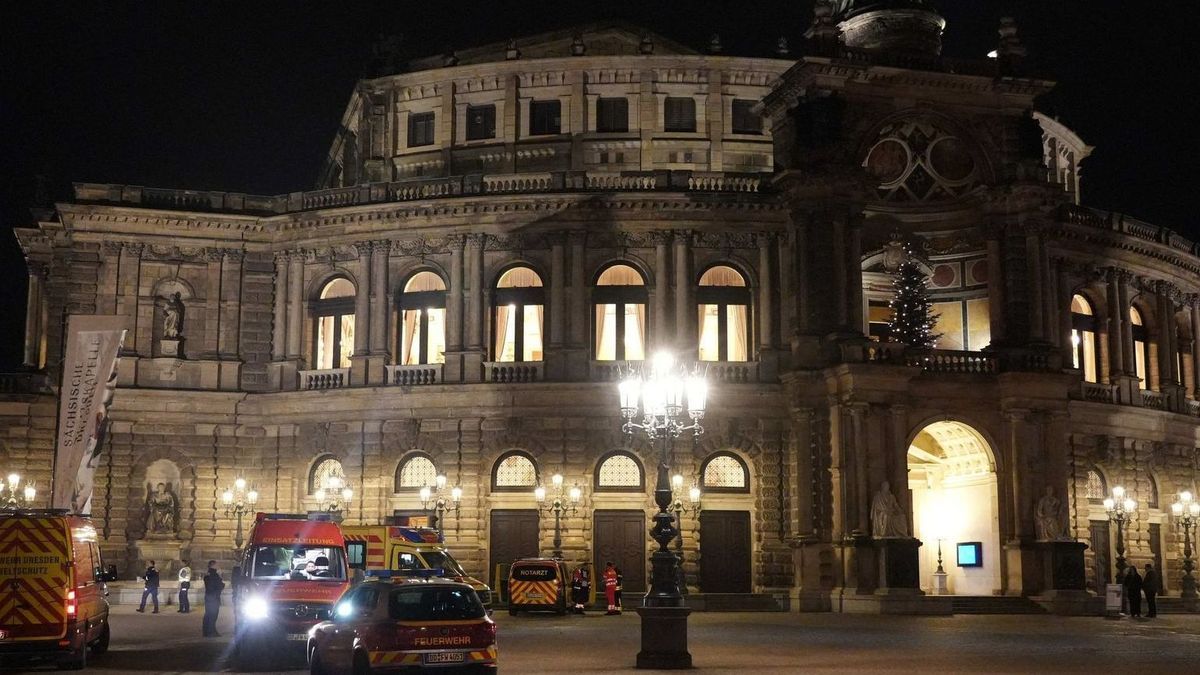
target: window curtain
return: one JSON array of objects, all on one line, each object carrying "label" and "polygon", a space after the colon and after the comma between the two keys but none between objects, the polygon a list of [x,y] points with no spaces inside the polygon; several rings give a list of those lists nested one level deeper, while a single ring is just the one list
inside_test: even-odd
[{"label": "window curtain", "polygon": [[616,356],[615,344],[616,326],[616,304],[599,304],[595,306],[596,334],[596,342],[595,351],[597,360],[614,360]]},{"label": "window curtain", "polygon": [[626,360],[643,360],[645,356],[644,340],[646,304],[636,304],[634,305],[625,305],[624,346],[624,356]]},{"label": "window curtain", "polygon": [[523,361],[541,361],[543,357],[543,351],[542,330],[544,305],[527,305],[524,309],[524,347]]},{"label": "window curtain", "polygon": [[719,361],[719,328],[718,319],[719,305],[704,304],[699,306],[699,324],[700,328],[699,351],[699,358],[703,361]]},{"label": "window curtain", "polygon": [[1135,373],[1139,380],[1139,385],[1140,389],[1148,389],[1147,364],[1146,354],[1147,350],[1147,346],[1145,342],[1140,340],[1134,342],[1135,360]]},{"label": "window curtain", "polygon": [[340,316],[339,356],[340,356],[338,368],[348,368],[351,364],[350,358],[353,353],[355,322],[355,317],[352,313]]},{"label": "window curtain", "polygon": [[446,310],[442,308],[432,308],[427,310],[428,316],[427,362],[432,364],[437,363],[445,363],[445,318]]},{"label": "window curtain", "polygon": [[515,334],[513,330],[513,314],[516,310],[515,305],[498,306],[495,313],[496,319],[495,343],[493,353],[496,361],[507,362],[515,360]]},{"label": "window curtain", "polygon": [[727,330],[728,334],[727,361],[748,361],[748,335],[747,306],[743,305],[727,305]]},{"label": "window curtain", "polygon": [[325,369],[332,368],[333,350],[333,334],[335,322],[335,317],[329,316],[325,316],[318,319],[317,343],[316,347],[317,357],[315,367],[318,369]]},{"label": "window curtain", "polygon": [[404,310],[402,314],[402,337],[401,350],[402,354],[401,365],[415,365],[419,363],[418,336],[421,310]]}]

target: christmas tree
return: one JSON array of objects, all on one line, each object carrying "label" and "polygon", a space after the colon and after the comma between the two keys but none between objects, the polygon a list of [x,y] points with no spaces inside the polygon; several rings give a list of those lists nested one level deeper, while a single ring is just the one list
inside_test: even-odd
[{"label": "christmas tree", "polygon": [[894,294],[890,304],[892,312],[891,339],[917,349],[930,349],[935,347],[937,339],[942,336],[933,332],[938,315],[933,313],[927,286],[927,277],[918,264],[911,250],[906,246],[904,259],[895,273],[893,284]]}]

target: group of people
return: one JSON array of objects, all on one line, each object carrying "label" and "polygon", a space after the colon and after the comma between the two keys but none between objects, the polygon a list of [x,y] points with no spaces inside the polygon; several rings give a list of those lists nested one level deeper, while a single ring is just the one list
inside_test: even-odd
[{"label": "group of people", "polygon": [[1160,585],[1159,577],[1152,564],[1148,563],[1144,566],[1145,574],[1141,575],[1134,564],[1126,568],[1120,581],[1124,589],[1124,599],[1127,604],[1129,617],[1142,618],[1142,596],[1145,596],[1147,608],[1146,618],[1155,618],[1157,614],[1156,599]]},{"label": "group of people", "polygon": [[[221,594],[225,586],[215,560],[209,560],[206,573],[202,578],[205,586],[205,602],[202,629],[204,637],[220,637],[216,627],[221,601]],[[144,588],[140,605],[136,612],[145,613],[148,599],[152,601],[152,613],[159,614],[159,600],[160,574],[156,567],[156,561],[150,560],[143,574]],[[185,559],[181,563],[177,576],[179,584],[177,613],[190,613],[190,603],[189,594],[191,585],[192,573],[189,561]]]},{"label": "group of people", "polygon": [[[623,577],[621,571],[610,561],[606,565],[602,578],[603,586],[607,603],[606,615],[613,615],[620,614],[622,609],[622,589]],[[575,569],[572,576],[571,589],[572,611],[577,614],[584,614],[586,605],[589,601],[591,586],[590,578],[587,570],[582,566]]]}]

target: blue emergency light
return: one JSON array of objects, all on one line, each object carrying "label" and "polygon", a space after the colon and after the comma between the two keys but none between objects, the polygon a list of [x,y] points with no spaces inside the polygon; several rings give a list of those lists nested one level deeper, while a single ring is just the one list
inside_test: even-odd
[{"label": "blue emergency light", "polygon": [[397,537],[413,543],[440,543],[444,542],[444,537],[441,531],[437,529],[425,527],[391,526],[389,529],[392,537]]},{"label": "blue emergency light", "polygon": [[418,578],[425,579],[436,578],[444,576],[444,568],[430,568],[428,569],[408,569],[386,570],[369,570],[365,571],[365,576],[373,578],[383,579],[404,578]]}]

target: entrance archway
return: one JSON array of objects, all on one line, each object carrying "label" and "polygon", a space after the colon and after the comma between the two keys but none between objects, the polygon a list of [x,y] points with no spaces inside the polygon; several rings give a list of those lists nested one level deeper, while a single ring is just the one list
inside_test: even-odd
[{"label": "entrance archway", "polygon": [[1002,583],[997,476],[994,454],[987,440],[976,430],[962,421],[944,420],[927,424],[917,432],[910,443],[907,457],[914,523],[914,535],[924,543],[920,550],[920,583],[925,592],[933,592],[940,540],[948,592],[957,595],[993,595],[1001,592]]}]

